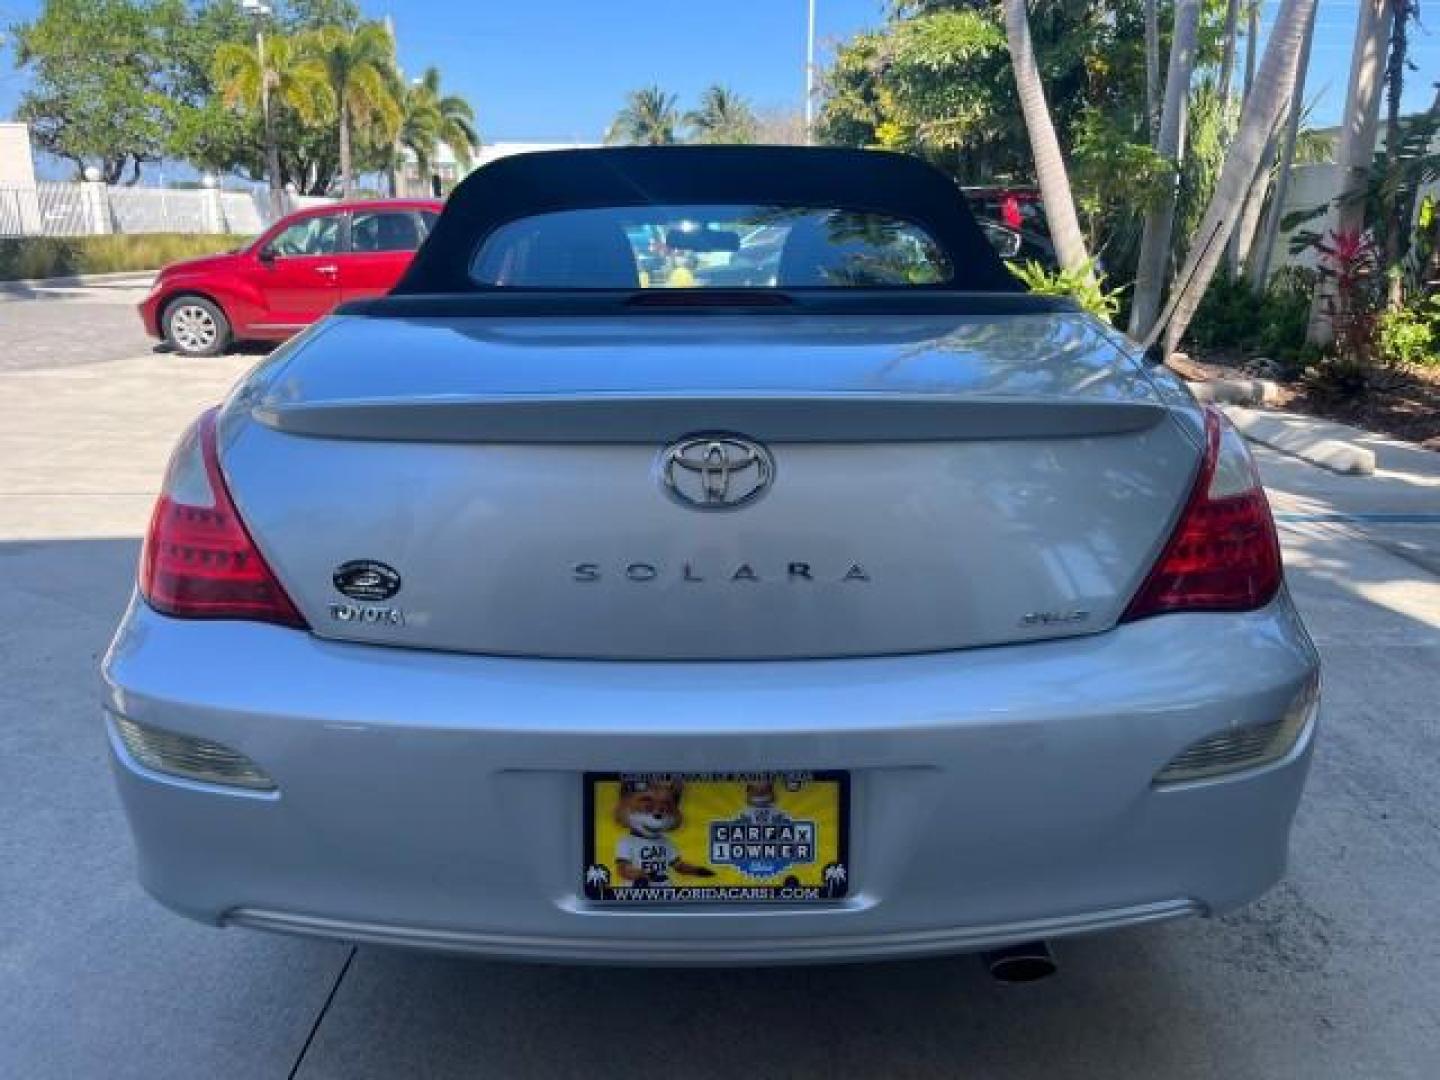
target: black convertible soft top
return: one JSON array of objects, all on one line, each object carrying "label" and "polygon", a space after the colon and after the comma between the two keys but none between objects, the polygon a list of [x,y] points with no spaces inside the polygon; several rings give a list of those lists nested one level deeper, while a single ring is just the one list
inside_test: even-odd
[{"label": "black convertible soft top", "polygon": [[[498,227],[517,219],[551,211],[617,206],[708,204],[828,207],[885,214],[923,227],[948,254],[956,276],[941,289],[1011,294],[1024,292],[1024,286],[1010,274],[974,219],[958,187],[946,175],[917,158],[881,151],[779,146],[669,146],[548,151],[504,157],[475,171],[453,191],[438,224],[390,295],[448,294],[496,291],[471,279],[470,263],[480,242]],[[932,287],[911,285],[906,292]]]}]

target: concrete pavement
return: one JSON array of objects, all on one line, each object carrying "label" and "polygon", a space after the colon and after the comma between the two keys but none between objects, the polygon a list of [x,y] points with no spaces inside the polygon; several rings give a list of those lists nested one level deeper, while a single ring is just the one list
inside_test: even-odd
[{"label": "concrete pavement", "polygon": [[[1440,527],[1396,520],[1440,512],[1440,488],[1415,467],[1385,470],[1373,478],[1339,477],[1264,450],[1259,458],[1281,516],[1292,587],[1327,662],[1325,730],[1296,831],[1290,879],[1262,902],[1232,916],[1060,943],[1061,977],[1029,988],[996,987],[969,958],[862,967],[688,972],[509,966],[196,927],[156,907],[135,885],[129,841],[107,772],[94,669],[129,590],[141,530],[173,436],[255,358],[197,362],[143,353],[103,364],[0,373],[0,563],[10,584],[0,632],[0,1053],[0,1077],[112,1077],[631,1076],[654,1069],[681,1076],[1237,1077],[1431,1077],[1440,1053],[1440,791],[1432,772],[1440,737],[1440,581],[1435,555]],[[10,339],[0,306],[0,341]]]}]

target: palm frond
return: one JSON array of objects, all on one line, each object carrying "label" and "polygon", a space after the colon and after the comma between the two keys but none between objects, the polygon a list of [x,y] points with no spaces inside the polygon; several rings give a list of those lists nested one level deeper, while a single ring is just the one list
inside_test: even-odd
[{"label": "palm frond", "polygon": [[713,143],[746,143],[754,141],[758,125],[754,112],[746,99],[723,85],[715,84],[703,90],[698,108],[685,114],[684,122],[694,130],[698,141]]},{"label": "palm frond", "polygon": [[677,132],[681,119],[678,109],[676,95],[664,92],[659,86],[653,85],[628,93],[625,105],[617,115],[607,135],[606,141],[645,145],[665,145],[678,141]]}]

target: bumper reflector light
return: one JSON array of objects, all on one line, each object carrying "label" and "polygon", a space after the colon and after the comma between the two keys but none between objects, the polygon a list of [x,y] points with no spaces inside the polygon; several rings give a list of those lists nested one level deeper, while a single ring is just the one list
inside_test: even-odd
[{"label": "bumper reflector light", "polygon": [[276,789],[276,783],[245,755],[222,744],[137,723],[125,717],[115,716],[114,721],[119,736],[130,755],[143,766],[154,771],[206,783],[240,787],[252,790],[268,791]]},{"label": "bumper reflector light", "polygon": [[1170,761],[1155,777],[1156,785],[1197,780],[1262,766],[1280,760],[1294,747],[1317,713],[1319,702],[1319,679],[1317,675],[1304,684],[1282,717],[1264,723],[1228,729],[1195,742]]}]

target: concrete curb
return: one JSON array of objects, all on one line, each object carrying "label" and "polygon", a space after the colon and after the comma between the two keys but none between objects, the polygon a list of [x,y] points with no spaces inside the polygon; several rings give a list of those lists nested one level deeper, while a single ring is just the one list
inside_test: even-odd
[{"label": "concrete curb", "polygon": [[1188,386],[1198,401],[1226,405],[1253,406],[1278,401],[1280,397],[1278,384],[1271,380],[1247,378],[1211,379],[1205,382],[1189,382]]},{"label": "concrete curb", "polygon": [[141,270],[65,276],[35,279],[14,279],[0,280],[0,293],[8,288],[19,289],[54,287],[77,287],[134,280],[148,282],[159,272],[158,268],[149,270]]},{"label": "concrete curb", "polygon": [[1339,474],[1370,476],[1378,465],[1375,451],[1354,441],[1365,433],[1346,425],[1291,413],[1265,412],[1228,404],[1224,411],[1245,438]]}]

